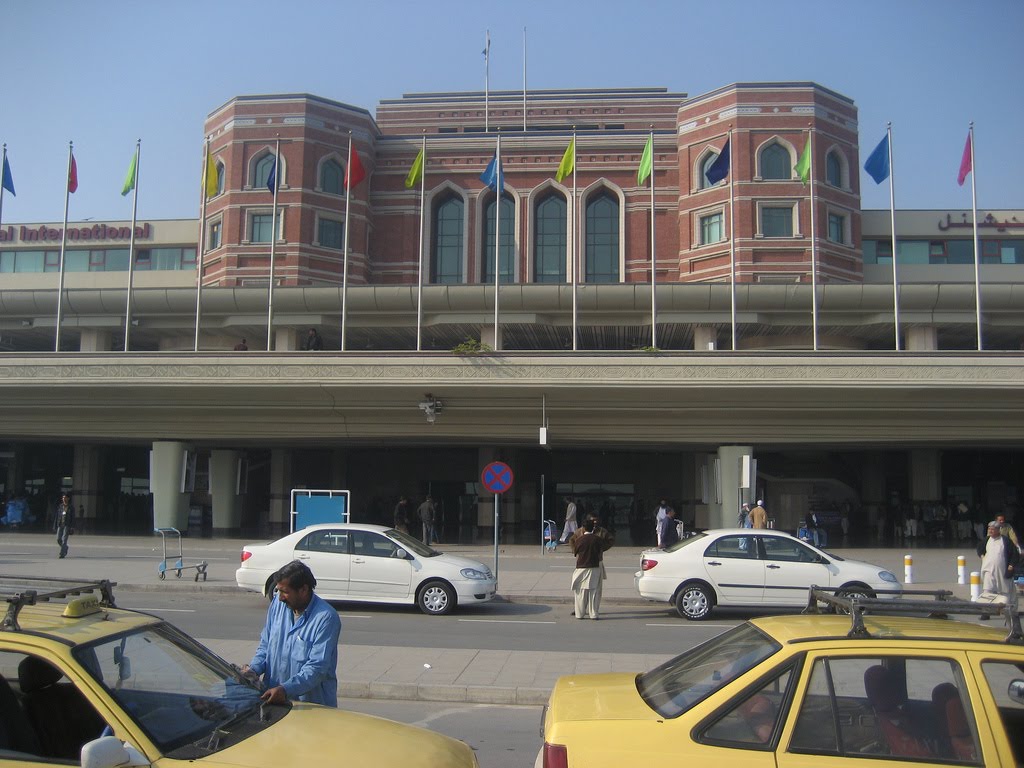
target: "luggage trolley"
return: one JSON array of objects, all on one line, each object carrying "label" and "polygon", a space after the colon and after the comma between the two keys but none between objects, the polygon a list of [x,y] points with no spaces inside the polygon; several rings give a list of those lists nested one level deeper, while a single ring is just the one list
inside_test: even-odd
[{"label": "luggage trolley", "polygon": [[[207,570],[208,564],[205,560],[188,564],[184,563],[181,540],[181,533],[177,528],[169,527],[155,529],[161,536],[163,557],[158,566],[159,580],[165,580],[168,570],[174,570],[177,578],[181,578],[182,570],[195,569],[194,581],[198,582],[201,576],[203,581],[207,581]],[[177,537],[178,547],[177,559],[172,565],[168,565],[167,540],[168,534]]]},{"label": "luggage trolley", "polygon": [[542,553],[554,552],[558,544],[558,533],[557,522],[554,520],[543,520],[543,544]]}]

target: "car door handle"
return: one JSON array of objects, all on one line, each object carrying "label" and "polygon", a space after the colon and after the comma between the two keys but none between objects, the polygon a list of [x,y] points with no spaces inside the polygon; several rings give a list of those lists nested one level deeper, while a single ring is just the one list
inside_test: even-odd
[{"label": "car door handle", "polygon": [[365,563],[365,560],[361,557],[357,557],[353,558],[353,563],[357,564],[361,564]]},{"label": "car door handle", "polygon": [[772,569],[779,569],[782,567],[781,566],[773,564],[768,564],[765,568]]},{"label": "car door handle", "polygon": [[707,563],[710,566],[720,566],[722,562],[715,561],[711,561]]},{"label": "car door handle", "polygon": [[307,554],[297,554],[295,559],[304,560],[310,559],[310,556]]}]

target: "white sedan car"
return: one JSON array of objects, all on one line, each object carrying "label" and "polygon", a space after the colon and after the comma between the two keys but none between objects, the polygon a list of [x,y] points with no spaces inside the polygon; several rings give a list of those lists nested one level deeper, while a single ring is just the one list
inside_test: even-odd
[{"label": "white sedan car", "polygon": [[271,543],[245,545],[241,554],[241,565],[236,572],[236,581],[239,587],[273,597],[275,585],[273,575],[292,559],[304,562],[312,571],[317,581],[316,592],[324,600],[404,604],[416,604],[425,614],[444,615],[460,604],[484,603],[494,598],[497,581],[489,567],[477,561],[436,551],[407,534],[378,525],[337,523],[315,525],[292,533]]},{"label": "white sedan car", "polygon": [[714,606],[806,606],[809,585],[836,588],[846,595],[874,595],[877,590],[900,590],[895,574],[870,564],[842,558],[814,547],[787,533],[771,530],[741,528],[709,531],[684,539],[664,550],[647,550],[641,554],[641,571],[635,574],[635,585],[643,599],[672,603],[681,617],[692,620],[706,620]]}]

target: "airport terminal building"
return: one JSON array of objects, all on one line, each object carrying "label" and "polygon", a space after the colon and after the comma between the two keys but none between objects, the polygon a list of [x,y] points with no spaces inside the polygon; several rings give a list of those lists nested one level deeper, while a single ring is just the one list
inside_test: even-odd
[{"label": "airport terminal building", "polygon": [[[845,515],[854,540],[893,539],[897,521],[915,513],[949,536],[941,517],[963,500],[979,519],[1019,508],[1024,485],[1024,210],[978,210],[978,272],[971,210],[896,210],[896,252],[889,211],[860,208],[861,133],[853,100],[814,83],[738,83],[695,97],[658,88],[537,91],[508,93],[420,93],[380,102],[375,112],[304,93],[236,97],[211,112],[203,125],[216,191],[197,195],[197,219],[137,221],[131,258],[132,222],[0,223],[0,479],[5,495],[26,492],[39,526],[65,489],[82,508],[84,530],[136,533],[170,525],[204,535],[268,536],[287,530],[291,489],[350,489],[353,520],[390,524],[397,498],[433,496],[442,512],[443,541],[490,539],[494,500],[480,486],[481,467],[499,458],[514,468],[515,482],[500,503],[503,538],[538,542],[543,519],[561,519],[567,497],[602,516],[624,543],[652,543],[654,507],[664,497],[697,526],[733,524],[740,501],[762,496],[778,528],[794,529],[813,510],[836,527]],[[480,180],[500,143],[503,190]],[[729,172],[721,182],[707,178],[729,141]],[[574,173],[555,174],[574,140]],[[811,141],[808,183],[794,170]],[[651,173],[642,185],[637,176],[649,140]],[[62,278],[60,349],[55,351],[58,287]],[[310,328],[323,340],[323,350],[305,349]],[[423,151],[422,174],[409,173]]]}]

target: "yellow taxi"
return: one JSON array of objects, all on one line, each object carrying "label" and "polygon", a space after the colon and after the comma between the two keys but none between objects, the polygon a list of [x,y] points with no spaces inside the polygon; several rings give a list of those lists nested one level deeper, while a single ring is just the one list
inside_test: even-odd
[{"label": "yellow taxi", "polygon": [[17,589],[0,583],[0,596],[6,599],[7,611],[0,625],[0,767],[79,764],[86,768],[110,768],[129,765],[202,768],[284,768],[288,766],[392,766],[432,768],[477,768],[476,757],[465,743],[430,731],[373,717],[300,702],[262,706],[259,689],[235,668],[171,625],[154,616],[115,608],[111,582],[71,583],[29,578]]},{"label": "yellow taxi", "polygon": [[[1024,765],[1024,647],[1015,608],[951,602],[904,601],[860,599],[844,600],[814,592],[817,601],[832,602],[850,615],[806,615],[758,618],[739,625],[644,674],[600,674],[563,677],[557,682],[545,711],[536,768],[585,768],[721,766],[731,768],[849,768],[945,765],[1005,767]],[[996,614],[1006,609],[1009,629],[950,619],[948,613]],[[927,618],[892,614],[940,610],[947,618]]]}]

